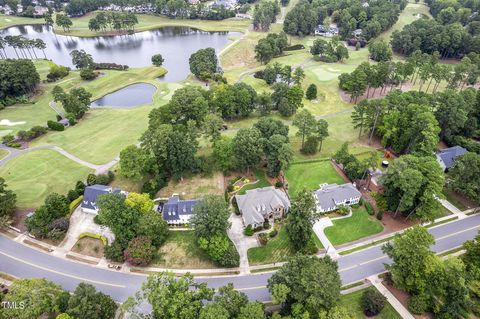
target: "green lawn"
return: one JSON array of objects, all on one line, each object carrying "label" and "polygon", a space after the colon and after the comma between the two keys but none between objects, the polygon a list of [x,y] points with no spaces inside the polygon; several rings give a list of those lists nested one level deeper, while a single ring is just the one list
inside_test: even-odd
[{"label": "green lawn", "polygon": [[171,268],[183,268],[187,269],[202,268],[215,268],[213,264],[195,242],[195,237],[193,231],[170,231],[169,235],[165,244],[160,249],[158,259],[155,263],[156,266]]},{"label": "green lawn", "polygon": [[237,194],[239,195],[243,195],[245,194],[247,190],[266,187],[271,186],[269,182],[267,180],[265,174],[265,172],[259,169],[255,169],[253,172],[255,176],[258,181],[254,184],[247,185],[243,187],[242,188]]},{"label": "green lawn", "polygon": [[457,208],[462,211],[469,209],[453,195],[451,191],[445,188],[443,192],[444,195],[446,200],[447,200]]},{"label": "green lawn", "polygon": [[9,151],[2,149],[0,149],[0,159],[2,159],[8,155],[9,153]]},{"label": "green lawn", "polygon": [[[346,295],[342,295],[340,301],[340,305],[345,307],[351,311],[355,316],[355,318],[362,319],[368,318],[363,314],[363,309],[361,304],[361,300],[364,290],[360,290]],[[373,318],[380,319],[401,319],[401,317],[390,304],[386,302],[385,306],[379,315],[378,315]]]},{"label": "green lawn", "polygon": [[296,196],[297,193],[303,189],[312,190],[318,189],[320,184],[327,183],[335,183],[340,184],[344,182],[342,178],[335,170],[329,160],[315,162],[299,163],[290,165],[286,172],[286,176],[288,183],[290,196]]},{"label": "green lawn", "polygon": [[65,194],[69,189],[73,188],[77,180],[84,180],[91,170],[80,165],[68,159],[62,155],[52,150],[39,150],[26,153],[12,159],[0,168],[0,174],[6,181],[9,186],[17,195],[17,206],[20,208],[32,208],[40,206],[48,194],[55,192],[61,194]]},{"label": "green lawn", "polygon": [[329,227],[324,230],[325,234],[333,245],[339,245],[360,239],[364,237],[380,233],[383,229],[382,224],[374,217],[369,215],[363,207],[353,210],[353,214],[351,217],[337,220],[333,220],[333,226]]},{"label": "green lawn", "polygon": [[[282,226],[279,231],[278,235],[272,239],[270,239],[265,246],[257,247],[252,248],[248,250],[248,258],[250,265],[266,264],[286,261],[289,257],[293,256],[296,252],[293,247],[291,247],[288,235],[285,227]],[[315,243],[318,249],[322,249],[324,248],[320,241],[314,233],[312,239]]]},{"label": "green lawn", "polygon": [[45,22],[43,18],[41,18],[35,19],[37,18],[20,17],[1,14],[0,15],[0,29],[15,25],[30,24],[44,24]]}]

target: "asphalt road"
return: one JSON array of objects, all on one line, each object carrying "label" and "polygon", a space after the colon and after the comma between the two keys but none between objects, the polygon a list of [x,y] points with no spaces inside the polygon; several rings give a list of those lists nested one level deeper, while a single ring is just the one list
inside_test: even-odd
[{"label": "asphalt road", "polygon": [[[145,279],[144,275],[105,270],[55,257],[38,251],[0,235],[0,271],[22,278],[45,278],[61,285],[68,290],[72,290],[82,281],[93,284],[100,290],[110,295],[116,300],[122,302],[129,296],[133,295]],[[343,256],[338,259],[339,269],[342,281],[345,285],[384,271],[384,263],[390,262],[381,250],[381,246],[376,246]],[[474,238],[480,229],[480,214],[436,227],[428,231],[436,237],[436,244],[431,248],[436,252],[448,250],[459,246],[467,240]],[[248,295],[251,300],[266,301],[271,299],[265,286],[271,273],[256,274],[210,278],[197,278],[198,282],[207,282],[210,287],[218,287],[232,282],[236,288]]]}]

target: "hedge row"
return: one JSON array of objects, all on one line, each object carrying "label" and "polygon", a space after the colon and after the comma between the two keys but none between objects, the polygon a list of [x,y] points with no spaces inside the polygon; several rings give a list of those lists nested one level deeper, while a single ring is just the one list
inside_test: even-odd
[{"label": "hedge row", "polygon": [[90,237],[92,238],[101,240],[106,247],[108,245],[108,241],[106,237],[96,234],[89,232],[83,232],[85,233],[81,233],[78,238],[81,239],[86,237]]},{"label": "hedge row", "polygon": [[83,199],[83,195],[80,195],[77,199],[73,200],[69,205],[70,213],[72,214],[77,207],[82,201]]}]

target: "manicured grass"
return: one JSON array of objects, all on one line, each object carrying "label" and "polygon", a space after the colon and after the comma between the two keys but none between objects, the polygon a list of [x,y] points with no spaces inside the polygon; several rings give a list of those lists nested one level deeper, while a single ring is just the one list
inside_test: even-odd
[{"label": "manicured grass", "polygon": [[363,206],[357,209],[354,209],[351,217],[337,220],[333,220],[333,226],[326,228],[324,232],[333,245],[339,245],[360,239],[364,237],[380,233],[383,229],[382,225],[375,217],[368,215]]},{"label": "manicured grass", "polygon": [[469,209],[460,201],[454,196],[450,190],[446,189],[444,189],[443,193],[447,201],[448,201],[452,204],[457,208],[462,211]]},{"label": "manicured grass", "polygon": [[55,192],[61,194],[65,194],[69,189],[73,188],[77,180],[84,180],[91,170],[80,165],[68,159],[62,155],[52,150],[39,150],[26,153],[12,159],[0,168],[0,174],[6,181],[9,186],[17,195],[17,206],[20,208],[31,208],[40,206],[48,194]]},{"label": "manicured grass", "polygon": [[224,191],[223,184],[223,174],[220,172],[216,172],[209,176],[195,175],[186,177],[181,181],[171,180],[166,187],[162,188],[157,195],[160,197],[170,197],[173,193],[177,193],[185,199],[192,199],[201,198],[207,195],[223,195]]},{"label": "manicured grass", "polygon": [[[355,316],[355,318],[362,319],[368,318],[363,314],[363,309],[361,304],[361,300],[364,289],[346,295],[342,295],[340,299],[340,305],[345,307],[351,311]],[[376,319],[401,319],[401,317],[390,304],[386,302],[385,306],[379,315],[375,316]]]},{"label": "manicured grass", "polygon": [[327,183],[335,183],[340,184],[344,182],[342,178],[335,170],[329,160],[312,162],[302,163],[297,163],[290,165],[286,172],[286,176],[288,183],[290,196],[294,197],[297,193],[303,189],[312,190],[318,189],[320,184]]},{"label": "manicured grass", "polygon": [[258,181],[254,184],[247,185],[243,187],[242,188],[239,192],[237,192],[238,195],[242,195],[246,193],[247,190],[266,187],[271,186],[269,182],[267,180],[265,174],[265,172],[259,169],[255,169],[253,172],[255,176]]},{"label": "manicured grass", "polygon": [[285,227],[281,227],[278,234],[275,238],[269,240],[265,246],[259,247],[255,247],[248,250],[248,258],[250,265],[254,265],[272,263],[286,261],[290,257],[294,255],[295,253],[294,249],[291,247],[288,235]]},{"label": "manicured grass", "polygon": [[0,29],[6,28],[10,26],[16,25],[29,24],[44,24],[45,22],[43,18],[36,18],[20,17],[1,14],[0,15]]},{"label": "manicured grass", "polygon": [[[172,19],[162,16],[158,16],[142,14],[138,14],[137,17],[139,22],[135,27],[135,31],[138,32],[169,26],[185,26],[207,31],[245,31],[251,23],[251,20],[229,19],[219,21],[205,20],[177,19]],[[67,33],[62,28],[55,26],[55,33],[74,36],[85,37],[100,36],[105,34],[101,32],[93,32],[88,29],[88,23],[90,19],[94,17],[97,13],[91,13],[79,18],[72,18],[73,25]]]},{"label": "manicured grass", "polygon": [[186,269],[205,268],[216,268],[213,264],[199,247],[196,243],[193,231],[170,231],[169,237],[164,245],[160,248],[158,260],[155,264],[156,266],[168,268],[182,268]]},{"label": "manicured grass", "polygon": [[8,155],[9,153],[9,151],[2,149],[0,149],[0,159],[2,159]]}]

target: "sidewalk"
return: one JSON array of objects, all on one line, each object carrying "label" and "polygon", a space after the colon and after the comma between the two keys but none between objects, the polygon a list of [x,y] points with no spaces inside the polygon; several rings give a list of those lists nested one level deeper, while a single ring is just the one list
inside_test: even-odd
[{"label": "sidewalk", "polygon": [[324,230],[325,228],[333,226],[333,224],[329,217],[323,217],[325,218],[320,218],[313,226],[313,230],[321,242],[324,247],[326,251],[325,255],[326,254],[333,258],[334,259],[338,258],[339,256],[335,248],[331,243],[326,235],[325,236]]},{"label": "sidewalk", "polygon": [[446,199],[439,199],[439,201],[442,205],[444,207],[452,213],[453,215],[458,216],[459,219],[462,219],[467,217],[467,215],[456,207]]},{"label": "sidewalk", "polygon": [[399,300],[395,298],[395,297],[382,283],[382,279],[380,279],[377,275],[366,278],[375,286],[375,287],[381,294],[385,296],[387,300],[403,319],[415,319],[413,315],[401,304]]}]

